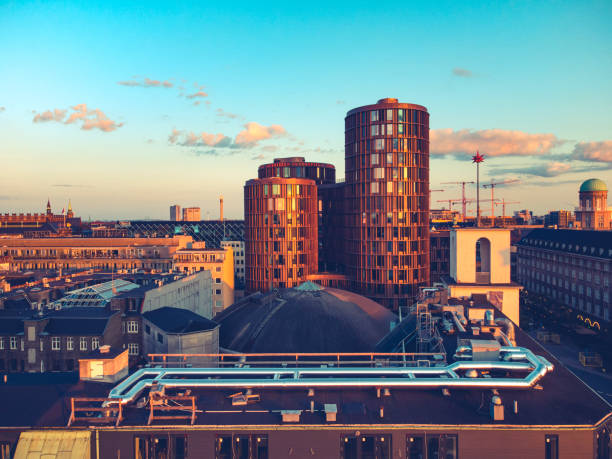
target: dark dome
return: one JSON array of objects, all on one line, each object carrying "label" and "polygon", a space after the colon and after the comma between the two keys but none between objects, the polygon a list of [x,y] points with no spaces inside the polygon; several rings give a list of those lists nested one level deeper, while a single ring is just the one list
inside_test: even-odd
[{"label": "dark dome", "polygon": [[274,293],[253,295],[219,313],[214,320],[220,324],[220,347],[238,352],[249,353],[284,353],[365,352],[373,351],[379,340],[389,332],[391,322],[398,319],[393,313],[377,303],[362,296],[343,290],[319,287],[307,282],[296,288],[280,290],[278,294]]}]

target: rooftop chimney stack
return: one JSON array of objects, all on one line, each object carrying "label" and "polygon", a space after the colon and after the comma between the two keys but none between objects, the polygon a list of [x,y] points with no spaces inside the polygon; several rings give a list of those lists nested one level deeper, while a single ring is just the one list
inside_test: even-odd
[{"label": "rooftop chimney stack", "polygon": [[221,194],[220,199],[220,221],[222,221],[224,220],[223,211],[223,197]]}]

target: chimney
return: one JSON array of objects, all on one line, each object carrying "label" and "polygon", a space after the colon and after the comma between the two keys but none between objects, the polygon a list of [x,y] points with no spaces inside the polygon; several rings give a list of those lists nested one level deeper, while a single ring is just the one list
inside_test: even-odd
[{"label": "chimney", "polygon": [[105,354],[110,352],[110,345],[103,345],[99,347],[99,351],[101,354]]},{"label": "chimney", "polygon": [[220,221],[222,221],[224,220],[223,213],[223,197],[221,194],[220,199]]}]

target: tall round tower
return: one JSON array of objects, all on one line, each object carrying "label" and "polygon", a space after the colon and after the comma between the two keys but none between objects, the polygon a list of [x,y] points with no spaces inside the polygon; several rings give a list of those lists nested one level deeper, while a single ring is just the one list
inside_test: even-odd
[{"label": "tall round tower", "polygon": [[427,284],[429,277],[429,115],[425,106],[398,102],[396,98],[380,99],[376,104],[359,107],[349,111],[345,119],[345,161],[346,181],[345,198],[346,220],[346,272],[353,279],[356,290],[380,303],[393,308],[410,303],[417,296],[418,288]]},{"label": "tall round tower", "polygon": [[271,177],[246,181],[244,188],[245,233],[245,279],[247,292],[267,291],[273,288],[289,288],[300,285],[309,275],[317,272],[318,265],[317,222],[317,188],[314,179]]}]

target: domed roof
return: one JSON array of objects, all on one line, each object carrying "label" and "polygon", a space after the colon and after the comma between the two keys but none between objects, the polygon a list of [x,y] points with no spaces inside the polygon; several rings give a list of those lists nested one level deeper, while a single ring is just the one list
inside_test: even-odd
[{"label": "domed roof", "polygon": [[599,179],[593,178],[585,181],[582,184],[579,191],[582,192],[605,191],[608,191],[605,182]]},{"label": "domed roof", "polygon": [[342,290],[322,287],[315,289],[309,283],[307,286],[281,290],[277,293],[259,294],[252,295],[222,311],[214,319],[220,326],[219,343],[222,348],[245,353],[314,353],[337,352],[372,352],[379,340],[389,332],[391,322],[397,320],[395,314],[377,303],[357,294]]}]

